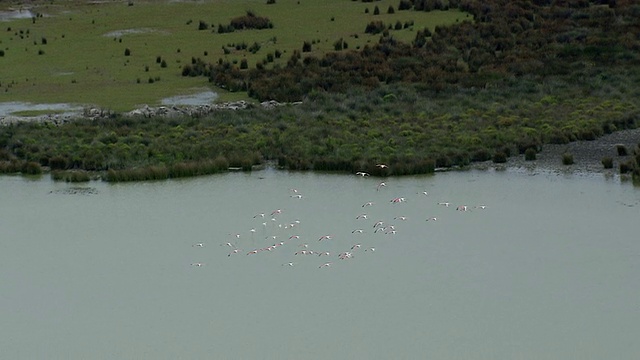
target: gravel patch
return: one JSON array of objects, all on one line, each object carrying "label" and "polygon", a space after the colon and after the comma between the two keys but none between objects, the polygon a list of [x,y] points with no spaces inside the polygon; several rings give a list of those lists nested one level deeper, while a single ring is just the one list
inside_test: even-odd
[{"label": "gravel patch", "polygon": [[[578,141],[567,144],[546,144],[542,146],[542,151],[537,154],[535,161],[524,161],[524,155],[511,156],[505,164],[494,164],[490,161],[474,165],[477,168],[484,168],[509,169],[519,171],[525,171],[530,173],[547,172],[566,174],[602,174],[612,176],[619,174],[619,164],[627,161],[633,157],[633,152],[640,144],[640,128],[629,130],[624,130],[605,135],[593,141]],[[562,156],[566,153],[573,155],[574,165],[562,165]],[[605,157],[612,157],[614,165],[612,169],[605,169],[601,161]],[[625,145],[628,151],[629,156],[618,156],[616,145]]]}]

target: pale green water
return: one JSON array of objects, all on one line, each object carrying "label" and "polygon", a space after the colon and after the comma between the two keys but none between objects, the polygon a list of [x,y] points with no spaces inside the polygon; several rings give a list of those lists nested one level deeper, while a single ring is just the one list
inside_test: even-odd
[{"label": "pale green water", "polygon": [[[513,172],[468,172],[439,174],[435,176],[385,179],[387,186],[375,191],[380,179],[347,176],[266,171],[249,174],[238,173],[176,181],[113,185],[91,182],[96,194],[65,194],[70,185],[15,177],[0,177],[0,359],[596,359],[640,359],[640,225],[640,191],[629,184],[593,177],[520,174]],[[306,242],[312,250],[332,252],[328,257],[293,255]],[[395,225],[396,234],[373,233],[376,220]],[[337,254],[361,242],[352,259],[339,260]],[[286,244],[251,256],[245,253],[281,241]],[[455,211],[455,205],[487,205],[485,210]],[[231,241],[243,251],[229,257],[230,248],[220,245]],[[268,214],[277,208],[283,210],[272,222]],[[389,203],[393,197],[406,197],[407,202]],[[317,241],[322,235],[333,235],[331,240]],[[436,205],[443,200],[453,203],[450,207]],[[302,198],[294,198],[292,188],[297,188]],[[266,219],[252,217],[261,212],[267,213]],[[365,208],[360,206],[369,200],[376,204]],[[369,219],[355,220],[364,211]],[[360,227],[364,234],[351,234]],[[286,239],[296,233],[301,239]]]}]

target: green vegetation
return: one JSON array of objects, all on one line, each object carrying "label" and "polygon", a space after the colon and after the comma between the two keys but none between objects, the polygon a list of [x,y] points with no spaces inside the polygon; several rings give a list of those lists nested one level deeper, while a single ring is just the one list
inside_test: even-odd
[{"label": "green vegetation", "polygon": [[[251,0],[237,1],[214,0],[205,2],[159,1],[136,2],[132,7],[122,2],[37,1],[31,3],[34,19],[16,19],[3,23],[0,32],[0,91],[3,101],[26,101],[34,103],[64,103],[87,104],[117,111],[128,111],[141,104],[157,105],[162,98],[195,92],[209,84],[206,78],[181,76],[183,66],[191,63],[192,56],[206,63],[216,63],[219,59],[232,65],[246,59],[249,69],[254,69],[270,53],[285,54],[281,58],[277,56],[266,67],[284,67],[294,50],[300,51],[305,41],[314,43],[308,56],[319,56],[334,51],[334,43],[342,38],[354,49],[378,42],[377,37],[365,36],[364,29],[373,16],[363,14],[367,4],[345,0],[300,1],[288,0],[273,2]],[[398,40],[410,42],[415,35],[414,30],[455,23],[470,16],[457,9],[429,13],[408,11],[377,15],[377,19],[390,23],[413,22],[413,26],[392,32]],[[248,97],[246,92],[228,93],[225,86],[213,89],[220,94],[220,101],[231,101]],[[253,52],[246,48],[236,49],[228,44],[259,44],[259,50]],[[395,5],[395,0],[379,1],[386,6]],[[160,76],[162,82],[146,81]],[[163,67],[157,60],[158,56],[165,60]],[[0,11],[9,5],[0,4]],[[221,27],[232,31],[217,31]]]},{"label": "green vegetation", "polygon": [[570,165],[574,164],[574,159],[572,154],[566,153],[562,155],[562,161],[563,165]]},{"label": "green vegetation", "polygon": [[[124,118],[117,115],[99,120],[80,120],[57,126],[51,123],[22,123],[0,128],[0,171],[10,172],[20,168],[9,165],[35,161],[43,166],[63,170],[82,169],[102,173],[105,179],[123,181],[114,174],[122,170],[122,179],[151,179],[194,175],[225,171],[229,166],[247,169],[270,161],[285,169],[356,172],[367,171],[374,175],[396,175],[431,172],[438,167],[464,166],[473,161],[500,160],[514,154],[533,154],[559,132],[571,139],[578,139],[584,128],[599,130],[607,126],[621,128],[634,127],[640,119],[640,111],[632,101],[592,97],[576,98],[570,92],[552,102],[548,101],[547,84],[532,87],[530,92],[517,99],[510,96],[522,84],[516,83],[512,89],[477,89],[464,92],[434,92],[418,86],[389,85],[370,92],[355,88],[345,93],[311,92],[301,105],[282,106],[271,110],[254,107],[243,111],[221,110],[203,118]],[[382,173],[374,165],[382,162],[389,164],[388,172]]]},{"label": "green vegetation", "polygon": [[613,158],[611,157],[603,157],[601,161],[605,169],[612,169],[613,167]]},{"label": "green vegetation", "polygon": [[[348,172],[363,171],[379,176],[427,173],[442,167],[462,166],[481,161],[505,162],[513,153],[532,161],[546,143],[563,144],[578,140],[591,140],[608,133],[638,126],[640,119],[640,39],[633,36],[640,6],[620,0],[607,6],[595,1],[560,2],[538,1],[507,2],[470,0],[377,2],[378,14],[369,14],[367,3],[345,0],[302,2],[282,0],[268,5],[264,1],[243,3],[242,9],[237,2],[187,3],[146,3],[128,7],[121,4],[78,5],[85,17],[59,16],[70,24],[80,19],[87,34],[55,35],[64,31],[52,22],[36,31],[35,25],[52,19],[38,17],[35,23],[25,22],[2,35],[2,45],[17,41],[29,50],[18,57],[10,44],[0,61],[17,66],[16,74],[1,82],[7,95],[29,100],[49,91],[50,101],[64,101],[56,97],[66,93],[39,86],[54,77],[42,72],[43,64],[35,64],[31,78],[20,65],[48,57],[51,67],[62,66],[69,57],[54,46],[59,42],[68,45],[76,59],[83,59],[70,94],[108,101],[110,109],[137,103],[142,99],[157,99],[180,88],[207,81],[229,91],[223,98],[250,96],[258,100],[302,101],[301,105],[266,110],[256,106],[244,111],[222,110],[204,117],[160,118],[126,118],[116,114],[106,119],[76,121],[58,126],[51,123],[24,123],[0,128],[0,172],[36,171],[34,164],[54,170],[89,170],[109,181],[158,179],[214,173],[231,168],[249,169],[270,162],[287,169]],[[94,44],[92,50],[112,60],[105,61],[93,54],[84,55],[73,41]],[[620,165],[620,172],[640,173],[637,156]],[[106,38],[104,33],[131,28],[145,30]],[[29,55],[41,47],[47,51],[35,59]],[[216,11],[204,18],[209,5],[216,4]],[[106,21],[117,15],[122,17],[122,23]],[[381,170],[374,164],[387,163],[390,168]],[[175,20],[177,12],[189,18]],[[131,80],[113,80],[121,75]],[[133,91],[133,100],[124,100]]]}]

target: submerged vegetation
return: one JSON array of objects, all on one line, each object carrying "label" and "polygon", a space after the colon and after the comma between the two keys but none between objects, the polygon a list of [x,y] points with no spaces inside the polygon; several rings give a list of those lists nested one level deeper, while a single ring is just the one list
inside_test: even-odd
[{"label": "submerged vegetation", "polygon": [[[578,140],[591,140],[608,133],[640,125],[640,38],[629,34],[640,34],[640,6],[628,1],[478,1],[474,0],[418,1],[405,0],[398,2],[379,2],[356,35],[339,35],[335,39],[297,38],[288,49],[280,37],[271,36],[261,42],[248,38],[223,44],[224,57],[210,58],[204,51],[189,52],[187,43],[175,52],[190,57],[191,61],[170,63],[160,82],[175,81],[168,74],[185,79],[205,77],[214,85],[232,91],[244,92],[258,100],[302,101],[301,105],[264,109],[256,106],[243,111],[222,110],[203,117],[149,118],[128,118],[120,115],[94,120],[80,120],[58,126],[51,123],[23,123],[0,128],[0,172],[37,171],[45,167],[58,171],[83,170],[99,173],[107,181],[159,179],[208,174],[234,168],[247,170],[268,162],[285,169],[353,172],[362,171],[381,176],[423,173],[482,161],[505,162],[511,155],[533,160],[545,144],[564,144]],[[249,11],[245,17],[233,19],[245,25],[221,25],[225,31],[208,30],[209,36],[255,33],[285,30],[288,25],[271,10],[295,5],[281,1],[260,10],[270,16],[262,18]],[[409,17],[431,11],[455,11],[470,18],[443,26],[414,28],[413,21],[392,21],[392,16]],[[640,175],[639,155],[620,164],[620,171]],[[208,21],[188,25],[192,31],[201,33],[210,28]],[[157,64],[169,59],[168,55],[153,53]],[[142,47],[133,47],[129,57],[134,61]],[[574,158],[566,153],[562,163],[571,164]],[[335,17],[326,17],[327,24],[337,24]],[[627,148],[616,148],[619,155],[627,154]],[[153,74],[144,75],[150,80],[161,79]],[[380,163],[388,164],[387,169],[375,166]]]}]

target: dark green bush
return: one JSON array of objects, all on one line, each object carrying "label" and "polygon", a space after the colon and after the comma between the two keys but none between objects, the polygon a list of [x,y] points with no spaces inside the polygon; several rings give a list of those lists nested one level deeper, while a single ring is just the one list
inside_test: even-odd
[{"label": "dark green bush", "polygon": [[603,157],[601,161],[605,169],[609,169],[613,168],[613,158],[609,157]]},{"label": "dark green bush", "polygon": [[564,153],[562,156],[562,163],[565,165],[570,165],[574,164],[574,160],[573,155],[568,153]]},{"label": "dark green bush", "polygon": [[496,163],[506,163],[507,161],[507,156],[504,152],[500,151],[497,151],[494,155],[492,159],[493,162]]},{"label": "dark green bush", "polygon": [[27,174],[31,175],[40,174],[42,173],[42,169],[39,163],[35,162],[26,162],[22,167],[21,171],[23,174]]},{"label": "dark green bush", "polygon": [[618,156],[626,156],[628,155],[628,151],[626,147],[627,146],[625,146],[621,144],[617,144],[619,145],[615,145],[617,152]]},{"label": "dark green bush", "polygon": [[524,153],[526,162],[527,161],[531,161],[536,160],[536,155],[537,153],[535,149],[531,147],[530,147],[526,149]]}]

